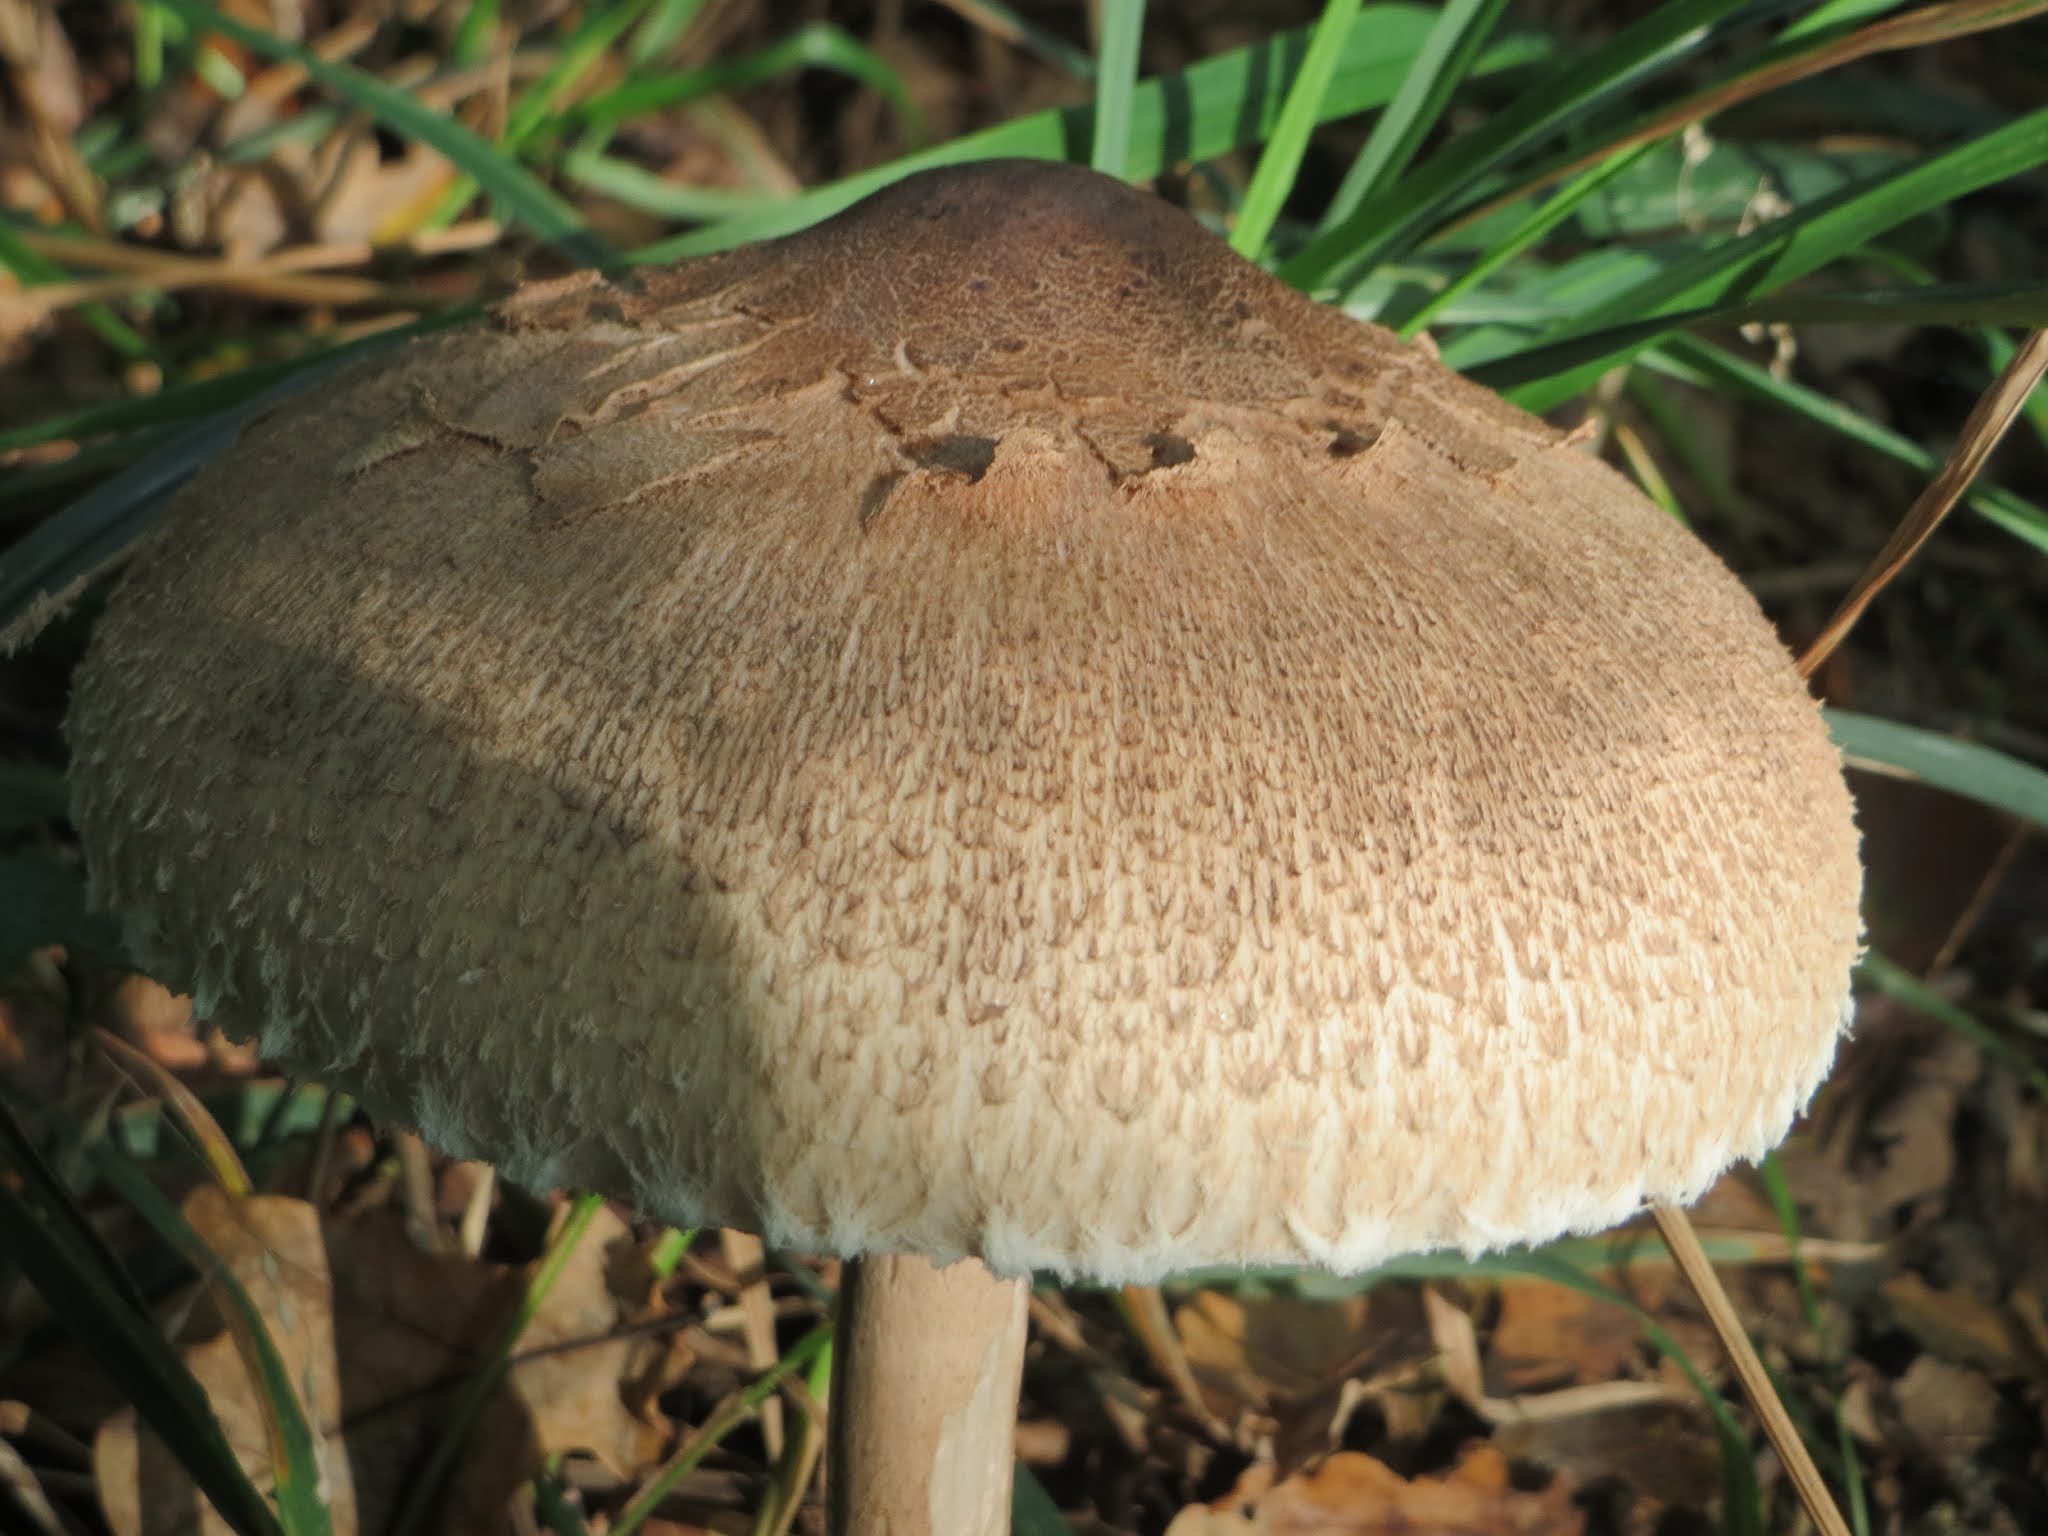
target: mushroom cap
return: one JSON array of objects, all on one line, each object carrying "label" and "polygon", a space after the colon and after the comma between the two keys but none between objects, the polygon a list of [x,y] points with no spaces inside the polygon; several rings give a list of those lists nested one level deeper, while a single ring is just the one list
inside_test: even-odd
[{"label": "mushroom cap", "polygon": [[1825,1073],[1845,1018],[1861,885],[1849,797],[1817,711],[1752,598],[1697,540],[1594,457],[1386,332],[1309,302],[1149,195],[1060,164],[985,163],[913,176],[804,234],[662,271],[530,286],[481,323],[418,340],[273,410],[192,484],[111,602],[75,688],[75,799],[96,890],[160,973],[285,1061],[519,1181],[596,1187],[673,1222],[738,1225],[800,1250],[906,1251],[1132,1282],[1195,1266],[1305,1264],[1357,1271],[1406,1250],[1483,1247],[1607,1226],[1771,1147]]}]

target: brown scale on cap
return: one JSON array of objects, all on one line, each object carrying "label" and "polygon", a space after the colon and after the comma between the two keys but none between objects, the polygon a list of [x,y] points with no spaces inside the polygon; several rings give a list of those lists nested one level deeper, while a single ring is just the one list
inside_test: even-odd
[{"label": "brown scale on cap", "polygon": [[163,971],[286,1059],[517,1178],[607,1188],[672,1221],[746,1226],[793,1248],[962,1255],[1128,1281],[1196,1265],[1308,1262],[1357,1269],[1404,1250],[1544,1238],[1680,1198],[1777,1139],[1830,1062],[1858,938],[1856,843],[1837,755],[1754,602],[1694,539],[1607,469],[1421,352],[1292,293],[1157,200],[1073,168],[997,163],[917,176],[805,234],[668,272],[550,284],[278,408],[197,481],[108,609],[72,713],[79,816],[99,891]]}]

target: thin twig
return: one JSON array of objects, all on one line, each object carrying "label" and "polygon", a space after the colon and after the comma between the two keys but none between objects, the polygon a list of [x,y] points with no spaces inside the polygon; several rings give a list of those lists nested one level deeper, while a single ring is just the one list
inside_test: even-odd
[{"label": "thin twig", "polygon": [[1803,1508],[1822,1536],[1852,1536],[1827,1486],[1791,1420],[1745,1330],[1733,1304],[1710,1263],[1685,1212],[1676,1206],[1657,1206],[1653,1213],[1666,1245],[1701,1302],[1736,1371],[1766,1433],[1792,1481]]}]

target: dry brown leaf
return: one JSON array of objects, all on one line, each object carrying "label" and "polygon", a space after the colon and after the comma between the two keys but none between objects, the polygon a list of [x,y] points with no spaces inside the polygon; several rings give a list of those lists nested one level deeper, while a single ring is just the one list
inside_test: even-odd
[{"label": "dry brown leaf", "polygon": [[[1368,1298],[1360,1295],[1333,1303],[1278,1296],[1259,1298],[1235,1297],[1201,1290],[1174,1311],[1174,1323],[1188,1361],[1204,1386],[1230,1393],[1246,1406],[1263,1409],[1277,1397],[1300,1396],[1324,1384],[1379,1339],[1382,1329],[1368,1324]],[[1414,1340],[1426,1354],[1426,1337]]]},{"label": "dry brown leaf", "polygon": [[1641,1350],[1641,1327],[1628,1310],[1566,1287],[1539,1280],[1513,1280],[1499,1286],[1500,1308],[1486,1355],[1488,1392],[1508,1396],[1556,1388],[1573,1382],[1604,1381],[1620,1376]]},{"label": "dry brown leaf", "polygon": [[1570,1488],[1560,1480],[1535,1493],[1514,1488],[1506,1458],[1493,1446],[1479,1442],[1447,1476],[1405,1479],[1377,1459],[1355,1452],[1338,1452],[1307,1473],[1287,1478],[1260,1495],[1254,1479],[1247,1483],[1257,1502],[1247,1511],[1243,1491],[1213,1505],[1185,1508],[1168,1527],[1168,1536],[1407,1536],[1575,1536],[1584,1530],[1584,1514],[1573,1505]]},{"label": "dry brown leaf", "polygon": [[1943,1361],[2009,1377],[2030,1372],[2041,1377],[2043,1363],[2034,1357],[2030,1343],[2002,1308],[1962,1291],[1937,1289],[1920,1276],[1909,1272],[1892,1277],[1883,1284],[1880,1293],[1894,1324]]},{"label": "dry brown leaf", "polygon": [[[322,1437],[323,1464],[335,1536],[384,1530],[409,1475],[445,1425],[454,1392],[499,1336],[523,1289],[524,1271],[416,1249],[397,1220],[382,1210],[352,1219],[324,1219],[311,1204],[274,1196],[234,1202],[207,1186],[186,1201],[186,1218],[226,1263],[256,1303]],[[659,1453],[660,1430],[628,1409],[623,1393],[661,1346],[641,1338],[605,1338],[636,1316],[642,1292],[617,1290],[607,1281],[612,1249],[632,1242],[622,1221],[601,1211],[520,1342],[521,1362],[481,1417],[457,1469],[436,1529],[453,1535],[501,1531],[507,1497],[553,1452],[579,1449],[623,1474]],[[119,1536],[227,1532],[158,1442],[125,1411],[104,1425],[94,1447],[95,1472],[109,1523]],[[260,1482],[268,1465],[268,1446],[257,1397],[232,1341],[201,1308],[193,1321],[200,1337],[183,1351],[240,1459]],[[551,1346],[586,1340],[571,1350],[535,1355]]]},{"label": "dry brown leaf", "polygon": [[1813,1212],[1811,1229],[1837,1239],[1884,1240],[1898,1232],[1900,1209],[1932,1206],[1948,1192],[1956,1167],[1954,1123],[1964,1095],[1983,1073],[1983,1058],[1973,1043],[1939,1026],[1911,1023],[1879,1000],[1865,1004],[1858,1034],[1851,1037],[1813,1115],[1818,1136],[1795,1138],[1781,1150],[1780,1160],[1800,1206]]},{"label": "dry brown leaf", "polygon": [[1543,1396],[1488,1401],[1486,1418],[1494,1425],[1493,1443],[1513,1460],[1569,1470],[1580,1483],[1611,1477],[1628,1482],[1663,1506],[1710,1503],[1719,1485],[1719,1447],[1690,1387],[1651,1382],[1614,1381],[1567,1388]]},{"label": "dry brown leaf", "polygon": [[2001,1398],[1984,1375],[1952,1365],[1926,1354],[1913,1363],[1893,1388],[1900,1421],[1916,1443],[1943,1457],[1969,1459],[1984,1447],[1995,1430]]}]

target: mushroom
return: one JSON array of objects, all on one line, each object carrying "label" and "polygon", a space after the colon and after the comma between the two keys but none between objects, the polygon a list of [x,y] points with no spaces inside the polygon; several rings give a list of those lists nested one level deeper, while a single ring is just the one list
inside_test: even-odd
[{"label": "mushroom", "polygon": [[384,1117],[533,1186],[586,1185],[675,1223],[742,1226],[784,1247],[846,1256],[830,1473],[833,1530],[971,1536],[1004,1528],[1028,1274],[1139,1282],[1198,1266],[1366,1268],[1413,1249],[1480,1249],[1610,1226],[1774,1145],[1828,1068],[1846,1014],[1860,881],[1848,794],[1816,709],[1755,603],[1697,539],[1567,438],[1391,336],[1291,291],[1150,195],[1064,165],[997,161],[918,174],[801,234],[668,270],[531,285],[481,323],[424,338],[269,411],[195,481],[107,607],[70,712],[78,819],[96,892],[163,978]]}]

